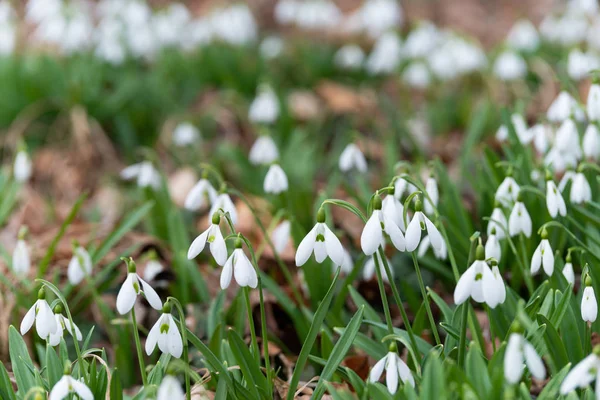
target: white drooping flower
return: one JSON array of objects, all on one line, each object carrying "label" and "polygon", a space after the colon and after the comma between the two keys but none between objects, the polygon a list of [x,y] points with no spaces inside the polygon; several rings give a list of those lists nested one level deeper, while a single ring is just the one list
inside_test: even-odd
[{"label": "white drooping flower", "polygon": [[590,123],[586,129],[584,134],[582,143],[583,153],[586,158],[590,158],[597,161],[600,157],[600,133],[596,124]]},{"label": "white drooping flower", "polygon": [[[350,254],[346,249],[344,249],[343,254],[343,261],[341,265],[339,265],[341,274],[350,274],[352,271],[354,267],[354,263]],[[338,267],[339,266],[333,263],[331,264],[332,268],[332,272],[335,273]]]},{"label": "white drooping flower", "polygon": [[501,248],[497,234],[495,229],[492,229],[491,234],[489,235],[485,245],[485,259],[494,258],[499,263],[501,259]]},{"label": "white drooping flower", "polygon": [[271,240],[275,249],[278,254],[281,254],[287,247],[291,237],[291,222],[288,220],[284,220],[278,224],[276,228],[272,231],[271,236]]},{"label": "white drooping flower", "polygon": [[595,294],[590,276],[588,275],[585,280],[585,287],[582,298],[581,309],[581,316],[584,321],[592,323],[597,319],[598,310],[598,306]]},{"label": "white drooping flower", "polygon": [[566,280],[569,284],[574,285],[575,281],[575,276],[573,266],[571,262],[571,257],[569,253],[567,256],[566,262],[563,268],[562,272]]},{"label": "white drooping flower", "polygon": [[499,186],[495,194],[495,199],[505,206],[509,206],[517,200],[520,191],[520,187],[512,176],[508,175]]},{"label": "white drooping flower", "polygon": [[65,329],[73,337],[78,341],[82,341],[83,339],[82,333],[74,322],[72,327],[69,320],[61,314],[56,313],[55,318],[57,326],[57,330],[53,333],[50,334],[48,341],[51,346],[57,346],[60,342],[63,337]]},{"label": "white drooping flower", "polygon": [[399,65],[401,60],[402,48],[401,40],[397,34],[393,32],[388,32],[378,38],[373,48],[366,61],[366,70],[370,75],[387,74],[394,72]]},{"label": "white drooping flower", "polygon": [[266,193],[274,194],[278,194],[284,192],[288,190],[288,180],[286,175],[282,168],[277,164],[272,164],[267,173],[264,180],[263,188]]},{"label": "white drooping flower", "polygon": [[[596,347],[590,355],[585,358],[574,367],[565,378],[562,383],[560,389],[560,394],[565,396],[577,388],[584,388],[591,384],[595,379],[597,387],[600,380],[600,348]],[[596,392],[599,393],[598,389],[596,387]]]},{"label": "white drooping flower", "polygon": [[409,183],[405,178],[400,177],[395,180],[394,185],[394,195],[396,199],[401,200],[403,195],[405,194],[408,196],[418,190],[413,184]]},{"label": "white drooping flower", "polygon": [[277,146],[271,137],[267,135],[262,135],[257,138],[250,151],[249,155],[249,159],[252,164],[257,165],[269,165],[273,163],[279,159],[279,152]]},{"label": "white drooping flower", "polygon": [[137,299],[138,295],[143,294],[151,307],[157,310],[161,310],[163,306],[159,296],[154,289],[135,272],[135,263],[131,259],[127,261],[128,267],[128,274],[117,295],[116,304],[117,311],[122,315],[127,314],[134,306]]},{"label": "white drooping flower", "polygon": [[439,200],[439,193],[438,189],[437,182],[434,177],[430,176],[426,183],[425,189],[428,196],[425,196],[425,213],[429,215],[433,214],[438,204]]},{"label": "white drooping flower", "polygon": [[583,110],[579,106],[574,98],[566,91],[562,91],[553,102],[552,102],[547,111],[547,117],[549,121],[559,123],[572,117],[578,120],[583,119],[584,115]]},{"label": "white drooping flower", "polygon": [[406,251],[411,252],[418,248],[421,238],[421,231],[426,230],[431,244],[434,249],[441,250],[443,239],[438,229],[420,209],[420,200],[415,207],[416,212],[407,227],[405,236],[406,242]]},{"label": "white drooping flower", "polygon": [[512,237],[522,233],[527,237],[531,237],[532,226],[532,222],[529,214],[523,202],[517,201],[514,206],[509,217],[508,224],[509,235]]},{"label": "white drooping flower", "polygon": [[566,189],[566,185],[571,181],[572,181],[576,174],[575,172],[571,170],[567,170],[563,176],[561,180],[558,185],[558,189],[562,192]]},{"label": "white drooping flower", "polygon": [[24,182],[28,181],[31,176],[32,172],[32,164],[28,154],[25,150],[21,150],[16,154],[13,170],[14,177],[17,182]]},{"label": "white drooping flower", "polygon": [[339,166],[340,170],[344,172],[348,172],[353,169],[355,169],[364,174],[367,170],[367,163],[365,158],[358,146],[353,143],[349,143],[345,148],[341,154],[339,160]]},{"label": "white drooping flower", "polygon": [[396,197],[392,195],[387,195],[382,202],[382,211],[385,216],[395,222],[402,232],[406,229],[403,216],[404,207],[400,201]]},{"label": "white drooping flower", "polygon": [[217,264],[223,266],[227,259],[227,247],[219,227],[220,217],[218,214],[213,214],[211,225],[193,241],[188,250],[187,257],[190,260],[196,257],[205,247],[208,242],[210,244],[209,248],[211,253]]},{"label": "white drooping flower", "polygon": [[430,86],[431,82],[431,74],[427,65],[423,62],[413,62],[407,66],[402,73],[402,79],[405,83],[414,88],[421,89],[425,89]]},{"label": "white drooping flower", "polygon": [[513,385],[519,383],[523,374],[524,367],[527,366],[532,376],[539,380],[545,379],[546,375],[546,371],[542,359],[537,353],[534,347],[519,333],[511,333],[506,349],[504,360],[504,373],[506,381]]},{"label": "white drooping flower", "polygon": [[69,281],[72,285],[76,285],[80,283],[85,277],[90,275],[92,270],[92,261],[90,256],[86,249],[81,246],[77,246],[71,259],[68,266],[68,277]]},{"label": "white drooping flower", "polygon": [[283,51],[285,46],[285,42],[281,37],[275,36],[267,36],[261,41],[260,46],[260,52],[261,56],[267,59],[274,59],[278,57]]},{"label": "white drooping flower", "polygon": [[373,367],[369,375],[369,382],[374,383],[378,382],[385,369],[386,372],[386,385],[388,390],[391,394],[395,394],[398,388],[400,379],[404,384],[408,384],[414,387],[415,385],[414,379],[410,370],[406,364],[398,355],[395,351],[390,351],[387,355],[377,362]]},{"label": "white drooping flower", "polygon": [[585,176],[582,172],[577,172],[574,177],[570,192],[570,202],[576,204],[580,204],[586,202],[590,202],[592,199],[592,194],[590,185],[587,180]]},{"label": "white drooping flower", "polygon": [[156,400],[185,400],[185,394],[181,387],[180,383],[178,381],[174,376],[170,375],[166,375],[163,379],[158,389],[157,396]]},{"label": "white drooping flower", "polygon": [[531,264],[531,274],[534,275],[538,273],[540,267],[543,267],[544,272],[549,276],[552,276],[554,269],[554,255],[550,244],[548,238],[548,234],[544,228],[541,235],[542,239],[540,243],[534,252],[532,257]]},{"label": "white drooping flower", "polygon": [[236,244],[236,248],[230,256],[224,266],[221,274],[220,281],[221,288],[224,289],[228,288],[231,282],[233,276],[240,287],[247,287],[256,288],[258,284],[258,277],[255,269],[241,247],[241,239]]},{"label": "white drooping flower", "polygon": [[598,68],[600,62],[599,61],[598,56],[590,52],[585,53],[578,49],[573,49],[569,54],[567,64],[567,71],[570,78],[576,81],[581,80],[589,76],[590,72]]},{"label": "white drooping flower", "polygon": [[[363,267],[363,280],[368,281],[372,279],[376,274],[376,265],[375,258],[376,256],[380,267],[383,280],[389,283],[390,279],[385,268],[381,257],[377,251],[374,255],[368,258]],[[390,260],[386,258],[387,265],[390,267],[390,271],[393,279],[393,271]]]},{"label": "white drooping flower", "polygon": [[71,393],[74,393],[78,396],[83,400],[94,400],[93,394],[86,384],[80,381],[73,378],[69,375],[64,375],[54,386],[51,391],[49,396],[49,400],[62,400],[68,398]]},{"label": "white drooping flower", "polygon": [[31,328],[35,321],[35,326],[38,336],[44,340],[48,340],[50,335],[56,331],[58,326],[57,325],[55,317],[49,305],[45,299],[45,289],[41,288],[38,294],[38,299],[32,306],[25,315],[20,326],[20,331],[21,335],[25,335]]},{"label": "white drooping flower", "polygon": [[342,46],[335,54],[334,57],[334,62],[337,67],[348,70],[355,70],[360,69],[362,65],[365,58],[364,52],[360,46],[352,44]]},{"label": "white drooping flower", "polygon": [[230,218],[233,224],[236,225],[238,221],[238,215],[237,210],[229,194],[225,193],[220,193],[215,199],[211,207],[208,215],[212,216],[221,210],[225,213],[229,213]]},{"label": "white drooping flower", "polygon": [[540,40],[539,35],[535,27],[531,21],[523,19],[518,21],[513,25],[506,38],[508,46],[516,50],[530,52],[535,51],[539,46]]},{"label": "white drooping flower", "polygon": [[264,85],[259,88],[259,92],[257,96],[251,104],[248,112],[250,121],[256,123],[271,124],[275,122],[279,115],[279,102],[277,96],[269,85]]},{"label": "white drooping flower", "polygon": [[137,185],[142,188],[149,187],[156,189],[160,188],[161,184],[161,177],[159,173],[149,161],[145,161],[143,162],[131,165],[122,170],[120,174],[121,178],[125,180],[131,180],[136,179]]},{"label": "white drooping flower", "polygon": [[163,354],[169,354],[176,358],[180,358],[183,350],[183,342],[178,328],[171,314],[163,312],[148,334],[145,345],[146,354],[150,355],[153,352],[157,345]]},{"label": "white drooping flower", "polygon": [[499,240],[506,238],[506,231],[508,228],[508,222],[504,213],[498,203],[493,210],[488,223],[487,230],[487,235],[490,236],[495,229],[497,239]]},{"label": "white drooping flower", "polygon": [[[419,246],[417,256],[422,259],[427,252],[431,246],[431,242],[428,234],[421,239]],[[447,260],[447,247],[445,241],[442,241],[442,246],[438,249],[432,247],[435,257],[440,260]]]},{"label": "white drooping flower", "polygon": [[175,145],[181,147],[189,146],[194,144],[198,142],[201,138],[199,129],[191,123],[187,122],[182,122],[177,125],[174,130],[172,140]]},{"label": "white drooping flower", "polygon": [[213,203],[217,196],[217,192],[212,185],[209,180],[203,178],[198,181],[192,188],[186,197],[184,203],[184,208],[191,211],[197,211]]},{"label": "white drooping flower", "polygon": [[456,286],[454,293],[454,300],[457,305],[462,304],[470,297],[475,301],[481,303],[486,303],[490,308],[494,308],[505,301],[506,293],[505,285],[496,265],[493,271],[485,261],[485,250],[480,244],[477,249],[477,259],[473,263],[463,274],[460,278]]},{"label": "white drooping flower", "polygon": [[590,121],[600,121],[600,84],[592,84],[589,90],[587,100],[587,116]]},{"label": "white drooping flower", "polygon": [[361,234],[361,248],[366,255],[371,255],[377,251],[380,247],[385,247],[384,233],[388,235],[394,246],[400,251],[405,251],[406,245],[404,235],[394,220],[387,214],[381,211],[382,204],[381,199],[377,194],[374,203],[374,209]]},{"label": "white drooping flower", "polygon": [[566,216],[566,205],[561,193],[554,182],[551,178],[551,176],[547,176],[546,185],[546,203],[548,211],[551,217],[556,219],[557,215]]},{"label": "white drooping flower", "polygon": [[529,133],[532,139],[533,144],[538,153],[545,154],[549,147],[550,139],[553,135],[552,129],[549,125],[540,123],[533,126],[529,129]]},{"label": "white drooping flower", "polygon": [[493,69],[495,75],[500,79],[504,81],[511,81],[524,78],[527,72],[527,65],[523,57],[516,53],[511,51],[505,51],[496,58]]},{"label": "white drooping flower", "polygon": [[[560,173],[564,172],[568,168],[574,168],[577,164],[577,157],[571,152],[563,152],[554,145],[546,155],[544,159],[544,165],[547,167],[552,167],[555,172]],[[562,192],[562,190],[559,184],[559,188]]]},{"label": "white drooping flower", "polygon": [[328,257],[337,265],[342,265],[344,261],[344,250],[340,241],[325,223],[325,213],[321,208],[317,215],[317,222],[304,238],[299,245],[296,252],[295,261],[297,266],[302,266],[310,257],[314,251],[316,262],[321,263]]},{"label": "white drooping flower", "polygon": [[14,250],[12,256],[12,270],[18,275],[27,275],[31,267],[30,251],[28,246],[24,239],[27,229],[24,227],[22,227],[19,232],[18,239]]},{"label": "white drooping flower", "polygon": [[564,120],[556,132],[554,148],[564,155],[571,156],[576,159],[580,159],[582,155],[578,130],[574,120],[570,118]]}]

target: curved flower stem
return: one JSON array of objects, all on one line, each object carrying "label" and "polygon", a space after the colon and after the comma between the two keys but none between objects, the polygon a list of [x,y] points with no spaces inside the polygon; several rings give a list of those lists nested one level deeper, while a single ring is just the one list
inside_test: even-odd
[{"label": "curved flower stem", "polygon": [[417,276],[418,280],[425,307],[429,320],[434,337],[437,345],[441,344],[435,321],[433,316],[429,302],[429,298],[426,291],[418,262],[415,251],[411,253]]},{"label": "curved flower stem", "polygon": [[143,354],[137,324],[135,312],[135,307],[133,307],[130,312],[131,316],[134,333],[134,337],[136,345],[137,352],[142,379],[144,387],[148,386],[147,385],[147,378],[144,359],[143,358]]},{"label": "curved flower stem", "polygon": [[200,168],[212,174],[218,182],[217,189],[224,183],[224,179],[220,173],[215,167],[210,164],[204,163],[200,163]]},{"label": "curved flower stem", "polygon": [[185,315],[182,306],[179,301],[174,297],[170,296],[167,298],[167,302],[171,301],[175,306],[178,312],[179,316],[179,322],[183,345],[183,357],[186,367],[185,379],[186,395],[186,399],[189,400],[191,399],[190,381],[189,368],[188,344],[187,335],[187,328],[185,322]]},{"label": "curved flower stem", "polygon": [[567,234],[577,242],[579,246],[583,248],[589,254],[598,260],[600,260],[600,257],[595,254],[588,246],[571,231],[559,222],[555,221],[549,221],[541,226],[538,232],[542,232],[543,228],[554,227],[562,228]]},{"label": "curved flower stem", "polygon": [[381,266],[378,261],[377,257],[374,257],[376,268],[375,268],[382,304],[384,309],[384,313],[389,334],[394,334],[394,329],[386,293],[382,274],[381,270]]},{"label": "curved flower stem", "polygon": [[[420,354],[414,333],[407,314],[404,308],[404,305],[400,296],[397,288],[395,284],[391,283],[390,286],[391,286],[394,299],[400,311],[402,319],[410,341],[413,348],[413,352],[415,359],[415,365],[419,366],[419,362],[416,359],[417,355]],[[379,263],[379,259],[381,259],[387,275],[388,277],[392,277],[391,271],[384,253],[381,247],[378,250],[380,258],[374,256],[374,260],[377,266]],[[376,268],[380,268],[379,266]]]},{"label": "curved flower stem", "polygon": [[243,289],[246,306],[251,337],[252,351],[257,363],[260,365],[260,354],[258,345],[253,317],[252,313],[252,309],[250,301],[249,290],[248,286],[243,288]]}]

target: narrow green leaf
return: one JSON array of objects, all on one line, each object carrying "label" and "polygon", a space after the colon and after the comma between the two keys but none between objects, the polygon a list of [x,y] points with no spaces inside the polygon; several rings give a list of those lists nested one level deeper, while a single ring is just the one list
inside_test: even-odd
[{"label": "narrow green leaf", "polygon": [[11,325],[9,328],[9,353],[13,371],[18,387],[19,393],[23,395],[28,392],[31,388],[35,386],[35,376],[33,372],[35,369],[32,361],[28,352],[27,347],[20,333]]}]

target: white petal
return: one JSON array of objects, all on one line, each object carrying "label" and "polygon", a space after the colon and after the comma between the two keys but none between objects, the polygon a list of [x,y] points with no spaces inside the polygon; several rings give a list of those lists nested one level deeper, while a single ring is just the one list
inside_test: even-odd
[{"label": "white petal", "polygon": [[504,362],[504,372],[505,378],[509,383],[514,384],[518,383],[522,377],[523,369],[523,362],[522,343],[523,339],[521,335],[516,333],[512,333],[509,338],[505,353]]},{"label": "white petal", "polygon": [[251,271],[253,268],[242,249],[235,249],[233,257],[233,265],[234,277],[239,286],[243,287],[248,286],[249,281],[251,273]]},{"label": "white petal", "polygon": [[49,396],[49,400],[61,400],[67,397],[70,391],[71,380],[70,376],[63,376],[55,385],[51,391]]},{"label": "white petal", "polygon": [[374,383],[378,382],[384,370],[388,356],[386,355],[374,365],[369,374],[369,382]]},{"label": "white petal", "polygon": [[134,164],[123,169],[120,174],[121,178],[125,180],[129,180],[133,179],[139,175],[141,168],[142,163],[137,163],[139,164]]},{"label": "white petal", "polygon": [[290,221],[285,220],[280,223],[271,233],[271,240],[274,246],[277,253],[281,253],[287,248],[290,238],[291,225]]},{"label": "white petal", "polygon": [[443,245],[443,239],[439,231],[435,225],[431,222],[427,216],[423,215],[423,218],[425,222],[428,234],[430,238],[431,244],[433,248],[439,251]]},{"label": "white petal", "polygon": [[295,259],[296,265],[299,267],[306,263],[313,251],[315,245],[317,232],[318,223],[311,230],[304,238],[299,245],[296,252]]},{"label": "white petal", "polygon": [[33,325],[35,321],[37,301],[33,305],[28,311],[25,315],[21,323],[20,327],[20,331],[21,335],[25,335],[31,328]]},{"label": "white petal", "polygon": [[417,254],[419,258],[420,258],[424,257],[428,250],[430,246],[430,240],[428,234],[421,239],[421,242],[418,248],[418,252]]},{"label": "white petal", "polygon": [[176,378],[171,375],[166,375],[163,379],[158,391],[156,400],[184,400],[185,395],[179,383]]},{"label": "white petal", "polygon": [[168,342],[169,352],[173,357],[180,358],[182,354],[183,348],[183,342],[176,324],[172,317],[173,316],[168,315],[169,323]]},{"label": "white petal", "polygon": [[134,284],[137,283],[137,275],[134,273],[129,273],[125,281],[121,287],[117,296],[116,303],[116,307],[118,312],[123,315],[129,312],[133,307],[135,303],[137,297],[137,293],[134,287]]},{"label": "white petal", "polygon": [[406,364],[402,359],[398,358],[397,362],[398,372],[401,379],[405,384],[407,383],[411,385],[413,388],[415,385],[414,378],[410,370]]},{"label": "white petal", "polygon": [[323,224],[324,228],[325,246],[326,246],[327,254],[332,261],[337,265],[342,265],[344,262],[344,250],[342,245],[340,241],[330,229],[327,225]]},{"label": "white petal", "polygon": [[572,263],[566,263],[562,271],[563,274],[565,278],[569,284],[573,285],[575,281],[575,277],[573,268]]},{"label": "white petal", "polygon": [[397,365],[397,361],[398,357],[397,354],[390,352],[387,358],[388,360],[386,368],[386,383],[388,390],[391,394],[395,394],[398,388],[399,379],[399,375]]},{"label": "white petal", "polygon": [[82,382],[72,379],[72,385],[75,392],[79,395],[82,400],[94,400],[93,395],[90,389]]},{"label": "white petal", "polygon": [[483,293],[484,298],[486,303],[489,307],[493,309],[498,305],[500,297],[498,290],[497,282],[493,274],[486,262],[482,266],[482,275],[481,282]]},{"label": "white petal", "polygon": [[585,321],[593,322],[597,319],[598,307],[593,287],[590,286],[585,288],[583,294],[582,298],[581,311],[582,319]]},{"label": "white petal", "polygon": [[524,350],[525,360],[528,368],[531,373],[536,379],[541,380],[545,379],[546,375],[546,371],[542,360],[535,350],[535,348],[529,343],[526,340],[524,343]]},{"label": "white petal", "polygon": [[221,289],[225,289],[229,287],[233,274],[233,259],[235,254],[232,254],[227,260],[225,264],[221,273],[220,279],[220,283]]},{"label": "white petal", "polygon": [[145,346],[145,350],[148,356],[153,352],[156,347],[158,341],[158,337],[160,333],[160,327],[163,322],[163,318],[164,314],[162,314],[153,326],[149,332],[146,339]]},{"label": "white petal", "polygon": [[196,257],[204,248],[207,240],[210,228],[209,228],[197,237],[191,244],[187,254],[187,258],[191,260],[192,259]]},{"label": "white petal", "polygon": [[371,255],[377,251],[381,244],[383,239],[380,218],[381,210],[375,210],[367,222],[362,232],[361,237],[361,248],[366,255]]},{"label": "white petal", "polygon": [[406,251],[406,242],[401,230],[392,219],[384,215],[383,219],[385,230],[393,244],[399,251]]},{"label": "white petal", "polygon": [[30,259],[29,250],[24,240],[18,240],[12,257],[12,267],[15,273],[25,275],[29,272],[31,264]]},{"label": "white petal", "polygon": [[496,236],[497,235],[491,235],[489,236],[487,241],[485,245],[485,255],[486,259],[490,258],[494,258],[495,259],[499,262],[501,258],[501,248],[498,240]]},{"label": "white petal", "polygon": [[542,258],[541,249],[542,244],[540,243],[534,252],[531,263],[531,273],[532,275],[536,274],[539,270],[542,262]]},{"label": "white petal", "polygon": [[554,255],[548,240],[542,242],[544,242],[544,249],[542,258],[542,262],[543,268],[545,272],[548,276],[552,276],[554,269]]},{"label": "white petal", "polygon": [[315,244],[314,249],[315,259],[318,263],[322,263],[327,257],[327,250],[326,245],[324,241],[320,241],[318,240]]},{"label": "white petal", "polygon": [[[213,225],[211,232],[213,239],[210,245],[210,251],[218,265],[224,265],[227,259],[227,249],[225,241],[223,237],[220,229],[218,225]],[[209,236],[209,241],[211,239]]]},{"label": "white petal", "polygon": [[138,278],[142,285],[144,295],[146,299],[151,306],[152,307],[157,310],[161,310],[163,306],[162,302],[160,298],[154,289],[146,282],[142,279],[138,277]]},{"label": "white petal", "polygon": [[417,212],[409,223],[407,228],[405,237],[406,241],[406,251],[410,252],[414,251],[417,247],[420,241],[421,237],[421,228],[420,223],[419,214],[423,214],[421,212]]},{"label": "white petal", "polygon": [[85,275],[79,262],[77,256],[73,256],[70,261],[68,267],[68,278],[69,282],[73,285],[78,285],[83,279]]},{"label": "white petal", "polygon": [[563,381],[560,388],[560,393],[563,395],[570,393],[578,387],[584,387],[590,384],[596,376],[590,372],[591,370],[598,367],[598,358],[595,354],[591,354],[585,358],[570,371]]},{"label": "white petal", "polygon": [[46,340],[50,334],[55,332],[58,328],[55,317],[47,302],[45,300],[41,300],[38,304],[38,307],[36,317],[36,330],[38,334],[42,339]]}]

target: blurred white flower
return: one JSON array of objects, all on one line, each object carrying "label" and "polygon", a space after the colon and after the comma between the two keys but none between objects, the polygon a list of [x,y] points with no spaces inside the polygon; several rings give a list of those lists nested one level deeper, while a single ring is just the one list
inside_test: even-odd
[{"label": "blurred white flower", "polygon": [[90,256],[86,249],[81,246],[77,246],[74,250],[74,253],[69,263],[67,273],[69,281],[72,285],[76,285],[80,283],[85,277],[90,275],[92,270],[92,261]]},{"label": "blurred white flower", "polygon": [[530,237],[532,228],[532,222],[528,212],[525,206],[521,201],[517,201],[514,206],[509,217],[508,224],[509,233],[511,237],[523,233],[526,237]]},{"label": "blurred white flower", "polygon": [[520,186],[516,182],[514,178],[509,174],[503,181],[499,186],[495,194],[495,199],[505,206],[509,206],[517,200],[520,190]]},{"label": "blurred white flower", "polygon": [[402,74],[402,80],[410,86],[414,88],[424,89],[430,86],[431,82],[431,78],[429,70],[426,64],[422,62],[413,62],[407,66],[404,70]]},{"label": "blurred white flower", "polygon": [[491,234],[489,235],[485,245],[485,259],[494,258],[497,262],[501,262],[501,248],[495,228],[493,228]]},{"label": "blurred white flower", "polygon": [[74,322],[72,327],[69,320],[61,314],[55,314],[55,317],[57,328],[55,332],[50,334],[48,341],[51,346],[57,346],[60,342],[64,335],[65,330],[74,338],[78,341],[82,341],[83,339],[82,333]]},{"label": "blurred white flower", "polygon": [[544,154],[548,150],[550,139],[552,136],[552,131],[551,127],[545,124],[540,124],[533,125],[529,130],[529,134],[532,139],[535,148],[540,154]]},{"label": "blurred white flower", "polygon": [[408,196],[418,190],[413,184],[409,183],[405,178],[400,177],[395,180],[394,185],[395,190],[393,195],[400,201],[405,194]]},{"label": "blurred white flower", "polygon": [[346,27],[352,32],[359,31],[366,31],[372,38],[376,38],[389,31],[400,27],[403,17],[402,9],[397,1],[393,0],[365,0],[362,4],[360,8],[355,11],[345,22]]},{"label": "blurred white flower", "polygon": [[[377,251],[376,253],[368,258],[363,267],[363,275],[362,273],[363,280],[368,281],[372,279],[376,274],[376,267],[375,258],[376,256],[381,270],[382,277],[385,282],[390,282],[390,278],[387,274],[387,272],[383,264],[381,257]],[[392,273],[392,279],[393,277],[393,270],[391,266],[391,262],[386,258],[387,263],[390,268],[390,272]]]},{"label": "blurred white flower", "polygon": [[49,395],[49,400],[61,400],[67,398],[69,398],[71,393],[74,393],[78,396],[83,400],[94,400],[93,394],[86,384],[80,381],[73,378],[69,375],[64,375],[54,386],[51,391]]},{"label": "blurred white flower", "polygon": [[125,180],[131,180],[136,179],[137,184],[140,188],[151,187],[154,189],[159,189],[161,185],[161,178],[160,174],[148,160],[143,162],[131,165],[122,170],[120,174],[121,178]]},{"label": "blurred white flower", "polygon": [[566,216],[566,205],[561,193],[550,176],[546,181],[546,202],[547,208],[549,213],[552,218],[556,218],[557,215]]},{"label": "blurred white flower", "polygon": [[31,266],[30,251],[25,240],[26,228],[22,227],[19,232],[18,239],[15,247],[12,254],[12,269],[15,274],[23,276],[28,274],[30,270]]},{"label": "blurred white flower", "polygon": [[345,147],[340,156],[339,161],[339,167],[341,171],[345,172],[349,172],[350,170],[355,169],[364,174],[367,170],[367,163],[365,158],[359,147],[352,142]]},{"label": "blurred white flower", "polygon": [[355,70],[360,69],[362,65],[365,58],[365,54],[361,47],[357,45],[352,44],[348,44],[343,46],[335,53],[334,57],[334,61],[335,65],[342,69],[351,70]]},{"label": "blurred white flower", "polygon": [[32,164],[28,154],[25,150],[21,150],[16,154],[13,170],[14,177],[17,182],[24,182],[28,181],[31,176],[32,172]]},{"label": "blurred white flower", "polygon": [[443,261],[447,259],[447,247],[445,241],[441,241],[441,247],[438,249],[432,247],[430,239],[428,234],[421,239],[417,252],[418,250],[417,254],[419,258],[423,258],[431,246],[433,250],[434,256],[438,259]]},{"label": "blurred white flower", "polygon": [[192,188],[188,194],[184,202],[184,208],[191,211],[196,211],[201,209],[211,204],[215,201],[217,197],[217,193],[210,182],[204,178],[198,181]]},{"label": "blurred white flower", "polygon": [[272,164],[269,169],[265,177],[263,187],[265,193],[274,194],[279,194],[288,190],[288,180],[286,175],[282,168],[277,164]]},{"label": "blurred white flower", "polygon": [[367,72],[372,75],[387,74],[394,72],[398,67],[401,60],[401,41],[397,34],[390,32],[379,37],[372,51],[367,58],[366,65]]},{"label": "blurred white flower", "polygon": [[569,284],[574,285],[575,281],[575,276],[573,267],[572,263],[567,260],[567,261],[564,266],[562,272],[566,280]]},{"label": "blurred white flower", "polygon": [[487,230],[487,235],[490,236],[496,230],[496,237],[500,240],[506,237],[506,231],[508,228],[508,223],[503,211],[498,205],[493,210],[488,223]]},{"label": "blurred white flower", "polygon": [[257,96],[250,105],[249,112],[249,118],[251,122],[258,123],[271,124],[275,122],[279,115],[279,101],[276,95],[268,85],[264,85],[259,88],[259,92]]},{"label": "blurred white flower", "polygon": [[594,348],[594,352],[578,363],[568,374],[563,381],[560,387],[560,395],[566,395],[578,388],[584,388],[591,384],[595,379],[597,383],[600,381],[600,358],[598,354],[598,348]]},{"label": "blurred white flower", "polygon": [[386,385],[388,390],[391,394],[395,394],[398,388],[399,380],[414,387],[415,385],[414,379],[410,370],[406,364],[398,355],[395,351],[390,351],[387,355],[376,363],[369,374],[369,382],[374,383],[378,382],[384,370],[387,371],[386,376]]},{"label": "blurred white flower", "polygon": [[540,39],[537,30],[531,21],[522,19],[516,22],[512,27],[507,36],[506,41],[510,47],[516,50],[531,52],[536,50],[539,46]]},{"label": "blurred white flower", "polygon": [[527,71],[527,65],[523,57],[514,52],[509,51],[505,51],[496,58],[493,69],[495,75],[500,79],[506,81],[511,81],[525,78]]},{"label": "blurred white flower", "polygon": [[267,59],[273,59],[278,57],[282,52],[284,48],[284,43],[283,39],[277,36],[266,36],[262,41],[260,45],[260,52],[261,56]]},{"label": "blurred white flower", "polygon": [[591,71],[597,69],[600,65],[600,60],[597,55],[590,52],[585,53],[578,49],[573,49],[569,54],[568,58],[567,69],[570,78],[577,81],[585,78],[589,75]]},{"label": "blurred white flower", "polygon": [[597,126],[593,122],[587,127],[583,137],[582,145],[583,153],[586,158],[590,158],[597,161],[600,157],[600,133]]},{"label": "blurred white flower", "polygon": [[427,20],[419,23],[417,27],[410,32],[407,37],[402,50],[403,55],[410,59],[421,58],[426,58],[438,45],[442,38],[440,33],[435,25]]},{"label": "blurred white flower", "polygon": [[183,350],[183,341],[176,323],[170,313],[164,313],[164,311],[149,332],[146,340],[145,349],[147,355],[151,355],[157,345],[163,354],[169,354],[176,358],[180,358]]},{"label": "blurred white flower", "polygon": [[180,383],[178,381],[174,376],[170,375],[166,375],[163,379],[158,389],[157,396],[156,400],[185,400],[185,394],[181,387]]},{"label": "blurred white flower", "polygon": [[554,147],[564,155],[569,155],[579,160],[582,156],[582,152],[578,130],[576,124],[572,119],[569,118],[564,120],[556,132]]},{"label": "blurred white flower", "polygon": [[279,156],[279,152],[275,143],[271,137],[266,135],[262,135],[257,138],[250,151],[249,156],[250,162],[255,165],[269,165],[278,160]]},{"label": "blurred white flower", "polygon": [[587,116],[590,121],[600,121],[600,84],[592,84],[589,90],[587,100]]},{"label": "blurred white flower", "polygon": [[586,202],[590,202],[592,199],[592,194],[590,185],[587,180],[585,176],[582,172],[577,172],[574,177],[570,192],[570,201],[575,204],[580,204]]},{"label": "blurred white flower", "polygon": [[274,246],[277,253],[281,254],[287,247],[291,237],[291,222],[288,220],[284,220],[278,224],[276,228],[272,231],[271,236],[271,240]]},{"label": "blurred white flower", "polygon": [[201,138],[199,129],[192,124],[188,122],[182,122],[177,125],[174,130],[172,139],[174,144],[177,146],[183,147],[191,145],[198,142]]},{"label": "blurred white flower", "polygon": [[506,349],[504,360],[504,373],[506,381],[512,385],[519,383],[523,374],[525,364],[533,376],[540,381],[546,378],[546,371],[542,359],[537,353],[534,347],[519,333],[511,333]]},{"label": "blurred white flower", "polygon": [[438,189],[437,182],[433,176],[430,176],[426,182],[425,188],[427,195],[425,198],[424,206],[425,213],[429,215],[433,215],[436,207],[437,207],[439,200],[439,193]]},{"label": "blurred white flower", "polygon": [[585,116],[583,111],[572,96],[567,91],[562,91],[550,105],[547,111],[547,117],[549,121],[559,123],[573,117],[577,120],[582,120]]},{"label": "blurred white flower", "polygon": [[223,213],[228,213],[233,225],[236,225],[238,221],[238,215],[237,210],[229,194],[225,193],[220,193],[214,200],[209,212],[209,222],[212,221],[213,215],[219,211],[219,210],[223,210]]}]

